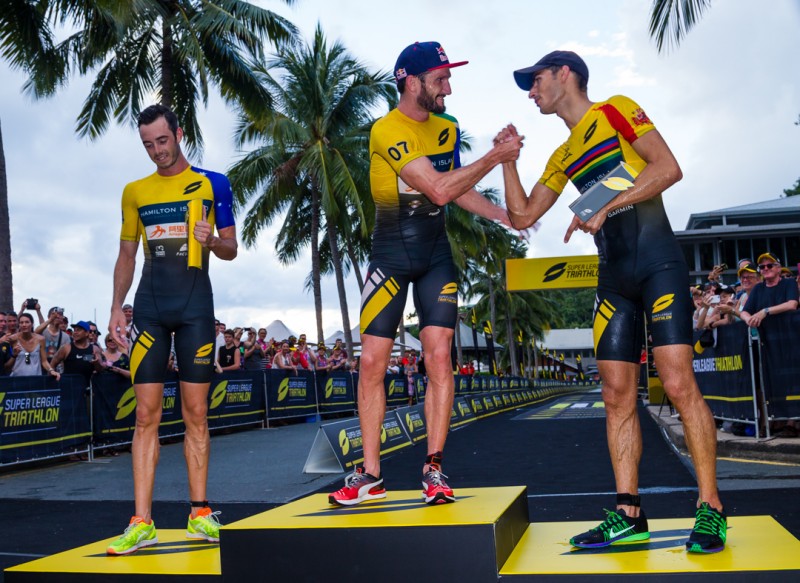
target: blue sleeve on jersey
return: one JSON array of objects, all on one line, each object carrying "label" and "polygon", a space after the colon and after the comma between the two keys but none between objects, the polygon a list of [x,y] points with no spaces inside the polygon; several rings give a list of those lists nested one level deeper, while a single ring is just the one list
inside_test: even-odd
[{"label": "blue sleeve on jersey", "polygon": [[456,139],[454,147],[453,158],[453,169],[461,168],[460,157],[460,151],[461,137],[460,128],[456,125]]},{"label": "blue sleeve on jersey", "polygon": [[233,210],[233,201],[232,190],[228,178],[223,174],[194,167],[193,170],[206,176],[211,183],[214,195],[215,227],[219,229],[235,225]]}]

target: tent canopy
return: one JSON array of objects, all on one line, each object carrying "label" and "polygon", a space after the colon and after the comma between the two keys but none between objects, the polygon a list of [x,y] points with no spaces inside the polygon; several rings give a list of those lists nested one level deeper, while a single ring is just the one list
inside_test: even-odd
[{"label": "tent canopy", "polygon": [[298,337],[297,333],[290,329],[280,320],[275,320],[266,326],[267,332],[267,338],[273,338],[279,342],[293,336]]}]

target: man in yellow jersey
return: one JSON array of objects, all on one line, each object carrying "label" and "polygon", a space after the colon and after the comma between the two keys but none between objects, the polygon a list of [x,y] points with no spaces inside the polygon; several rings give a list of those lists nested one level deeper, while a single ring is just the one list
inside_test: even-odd
[{"label": "man in yellow jersey", "polygon": [[[125,555],[158,541],[151,515],[153,488],[159,449],[158,430],[161,417],[164,379],[174,334],[175,350],[179,364],[182,413],[185,429],[184,451],[187,464],[191,512],[187,528],[187,538],[219,541],[219,524],[206,499],[206,491],[210,443],[207,420],[207,397],[213,372],[215,332],[213,298],[208,272],[209,251],[222,260],[232,260],[238,254],[230,184],[224,175],[191,166],[180,149],[183,132],[174,113],[166,107],[156,104],[143,110],[138,117],[139,134],[146,151],[156,166],[156,173],[125,186],[122,198],[122,222],[120,249],[114,272],[113,296],[109,332],[119,345],[127,345],[123,303],[132,283],[139,240],[143,239],[144,261],[142,276],[135,296],[131,337],[133,343],[130,353],[132,380],[137,401],[135,428],[132,447],[135,513],[123,535],[107,548],[108,555]],[[202,200],[203,217],[194,224],[190,233],[187,218],[189,200]],[[188,267],[189,246],[202,245],[200,267]]]},{"label": "man in yellow jersey", "polygon": [[445,225],[445,205],[450,202],[483,217],[510,225],[505,209],[494,205],[473,188],[496,165],[517,159],[523,138],[515,136],[495,147],[474,163],[461,167],[459,156],[460,132],[457,120],[445,114],[444,98],[450,94],[450,69],[467,63],[451,63],[439,42],[418,42],[401,51],[394,72],[400,95],[399,106],[374,124],[370,139],[370,170],[371,188],[377,211],[371,259],[361,305],[360,327],[362,347],[358,392],[359,414],[363,442],[364,464],[346,479],[344,487],[328,496],[331,504],[348,505],[386,496],[380,465],[380,432],[385,413],[384,377],[410,284],[414,283],[414,300],[420,322],[420,330],[429,381],[424,404],[428,438],[428,453],[422,468],[423,499],[430,504],[452,502],[456,499],[441,470],[442,452],[449,427],[455,385],[449,356],[457,315],[457,282]]},{"label": "man in yellow jersey", "polygon": [[[608,444],[617,487],[617,506],[599,526],[572,538],[570,543],[581,548],[603,547],[618,542],[648,539],[650,535],[638,493],[638,465],[643,447],[637,409],[637,383],[640,353],[644,340],[643,314],[647,317],[653,340],[655,363],[667,394],[681,415],[699,486],[695,526],[686,545],[688,551],[706,553],[722,551],[726,538],[726,521],[716,483],[716,431],[713,417],[696,384],[692,366],[692,312],[687,265],[665,213],[661,193],[682,178],[681,170],[670,149],[642,108],[625,96],[616,96],[596,104],[587,97],[588,67],[578,55],[569,51],[554,51],[534,65],[514,72],[516,84],[529,94],[543,114],[557,114],[570,130],[570,137],[552,155],[541,178],[526,197],[514,161],[503,165],[507,204],[514,226],[521,229],[536,222],[556,201],[569,179],[582,193],[624,162],[638,174],[632,187],[623,191],[585,223],[575,216],[566,232],[565,243],[577,229],[594,235],[600,263],[594,323],[594,341],[606,412]],[[510,125],[497,135],[499,144],[516,136],[516,129]]]}]

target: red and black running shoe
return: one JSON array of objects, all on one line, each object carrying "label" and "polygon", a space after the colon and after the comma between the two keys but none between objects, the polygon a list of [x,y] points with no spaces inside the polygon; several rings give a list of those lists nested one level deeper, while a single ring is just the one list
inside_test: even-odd
[{"label": "red and black running shoe", "polygon": [[383,479],[374,476],[366,472],[363,467],[359,467],[350,475],[345,478],[345,484],[343,488],[329,495],[328,499],[330,504],[347,506],[359,504],[363,501],[382,498],[386,498],[386,491],[383,485]]},{"label": "red and black running shoe", "polygon": [[448,477],[442,473],[437,465],[431,465],[428,470],[424,475],[422,483],[423,492],[422,495],[425,502],[432,505],[434,504],[451,503],[455,501],[455,497],[453,491],[443,479]]}]

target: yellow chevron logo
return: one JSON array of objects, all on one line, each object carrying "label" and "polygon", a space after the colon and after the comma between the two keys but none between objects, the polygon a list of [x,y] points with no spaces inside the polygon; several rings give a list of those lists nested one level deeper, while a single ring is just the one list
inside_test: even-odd
[{"label": "yellow chevron logo", "polygon": [[228,380],[220,382],[214,389],[211,398],[210,409],[214,409],[222,403],[225,398],[227,392],[226,388],[228,383]]},{"label": "yellow chevron logo", "polygon": [[131,386],[121,397],[117,405],[117,413],[114,419],[118,421],[128,416],[135,410],[137,403],[133,386]]},{"label": "yellow chevron logo", "polygon": [[440,292],[440,294],[453,294],[457,293],[458,289],[457,284],[454,282],[450,282],[444,286]]},{"label": "yellow chevron logo", "polygon": [[345,429],[342,429],[339,434],[338,439],[341,451],[345,456],[349,451],[350,447],[350,443]]},{"label": "yellow chevron logo", "polygon": [[657,299],[654,303],[652,309],[653,314],[660,312],[669,307],[674,301],[674,294],[666,294]]},{"label": "yellow chevron logo", "polygon": [[207,356],[212,352],[214,347],[214,343],[208,343],[197,350],[195,358],[201,358]]}]

